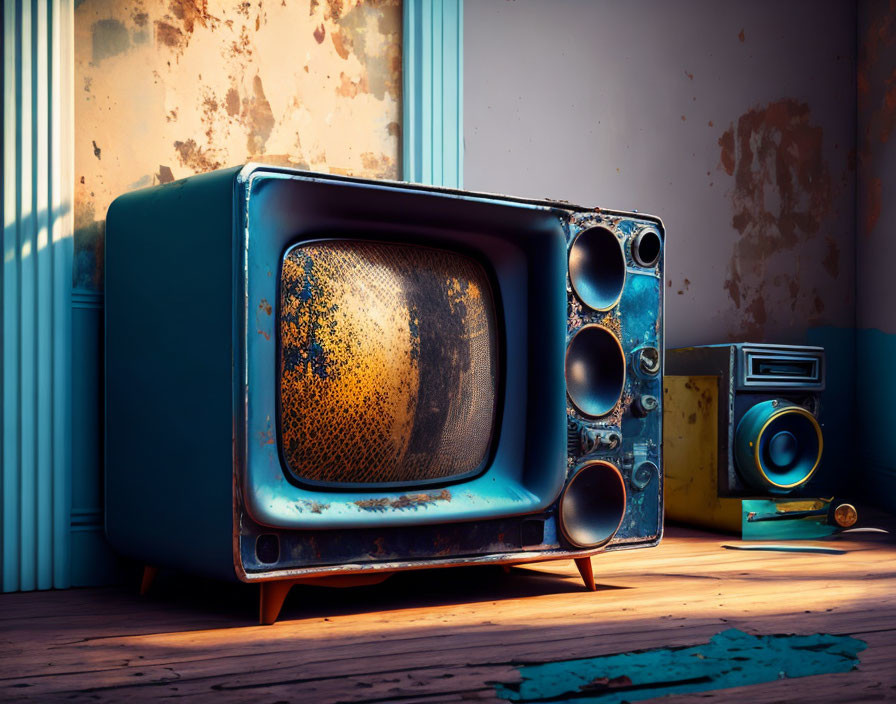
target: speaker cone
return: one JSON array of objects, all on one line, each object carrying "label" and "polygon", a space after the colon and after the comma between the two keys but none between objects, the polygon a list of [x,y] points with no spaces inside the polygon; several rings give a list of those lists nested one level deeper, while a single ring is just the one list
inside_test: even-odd
[{"label": "speaker cone", "polygon": [[790,402],[778,400],[771,400],[756,404],[746,412],[737,427],[735,438],[735,456],[738,469],[746,481],[755,488],[774,493],[786,493],[808,482],[820,463],[823,446],[822,432],[815,417],[807,410]]},{"label": "speaker cone", "polygon": [[599,226],[584,230],[577,235],[570,249],[569,256],[569,272],[572,286],[578,298],[587,306],[598,311],[605,311],[615,306],[621,295],[625,281],[626,271],[625,257],[619,240],[611,230]]},{"label": "speaker cone", "polygon": [[575,406],[585,415],[595,417],[607,414],[615,407],[621,397],[625,380],[625,358],[620,342],[612,332],[601,326],[592,323],[578,330],[568,344],[566,356],[566,378],[568,395]]},{"label": "speaker cone", "polygon": [[595,461],[581,467],[567,485],[560,500],[559,519],[561,531],[568,542],[578,548],[593,548],[602,546],[609,542],[617,532],[623,519],[626,505],[626,492],[623,477],[617,468],[609,462]]}]

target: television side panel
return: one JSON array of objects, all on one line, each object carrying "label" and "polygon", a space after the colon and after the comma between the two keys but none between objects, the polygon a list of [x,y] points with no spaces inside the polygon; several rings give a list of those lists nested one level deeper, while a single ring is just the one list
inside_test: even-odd
[{"label": "television side panel", "polygon": [[238,169],[229,169],[127,194],[116,199],[109,208],[106,227],[105,388],[106,533],[113,546],[126,555],[155,566],[172,566],[216,577],[234,579],[232,548],[232,496],[233,186]]}]

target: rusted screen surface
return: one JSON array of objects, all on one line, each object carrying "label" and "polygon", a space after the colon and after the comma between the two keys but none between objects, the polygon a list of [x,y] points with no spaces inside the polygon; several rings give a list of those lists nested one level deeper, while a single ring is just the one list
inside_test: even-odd
[{"label": "rusted screen surface", "polygon": [[487,275],[479,262],[446,250],[385,243],[335,240],[309,243],[292,248],[284,258],[280,290],[280,444],[289,469],[298,479],[341,484],[409,483],[454,478],[476,472],[487,459],[494,425],[498,374],[497,332],[493,298]]}]

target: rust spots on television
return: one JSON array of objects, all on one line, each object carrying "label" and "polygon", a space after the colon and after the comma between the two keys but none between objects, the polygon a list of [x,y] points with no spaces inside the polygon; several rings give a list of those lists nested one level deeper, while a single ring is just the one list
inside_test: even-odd
[{"label": "rust spots on television", "polygon": [[320,514],[326,511],[330,508],[330,504],[311,500],[300,500],[296,502],[296,507],[300,512],[307,511],[314,514]]},{"label": "rust spots on television", "polygon": [[402,495],[396,498],[383,497],[360,500],[354,502],[360,509],[372,511],[380,511],[394,509],[414,509],[432,504],[441,501],[450,502],[452,498],[449,489],[443,489],[437,493],[419,493]]}]

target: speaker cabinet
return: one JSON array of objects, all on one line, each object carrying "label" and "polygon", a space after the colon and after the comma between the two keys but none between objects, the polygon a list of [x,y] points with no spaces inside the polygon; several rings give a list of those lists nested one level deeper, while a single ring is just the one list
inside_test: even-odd
[{"label": "speaker cabinet", "polygon": [[824,447],[819,398],[825,386],[825,355],[821,347],[746,344],[742,343],[667,350],[664,406],[665,506],[668,519],[739,532],[742,519],[741,500],[818,497],[818,474]]}]

